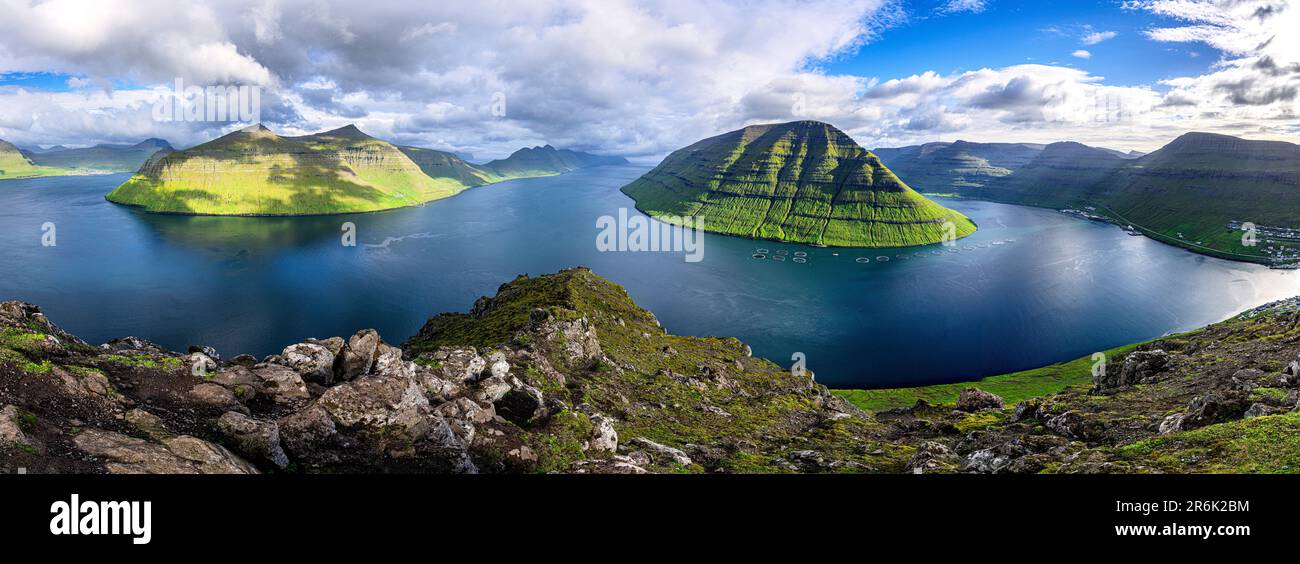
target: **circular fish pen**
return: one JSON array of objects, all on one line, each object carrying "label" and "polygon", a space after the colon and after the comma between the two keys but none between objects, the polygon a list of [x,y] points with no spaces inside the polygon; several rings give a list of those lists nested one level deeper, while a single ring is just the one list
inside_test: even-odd
[{"label": "circular fish pen", "polygon": [[858,263],[861,264],[867,264],[871,262],[871,259],[868,257],[860,257],[854,260]]}]

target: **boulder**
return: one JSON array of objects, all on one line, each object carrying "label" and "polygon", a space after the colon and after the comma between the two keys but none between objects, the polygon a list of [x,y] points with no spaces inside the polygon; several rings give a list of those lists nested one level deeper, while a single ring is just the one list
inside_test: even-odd
[{"label": "boulder", "polygon": [[1035,399],[1021,401],[1017,403],[1010,418],[1010,422],[1014,423],[1035,420],[1039,418],[1042,407],[1042,401]]},{"label": "boulder", "polygon": [[442,347],[427,356],[433,361],[429,364],[435,365],[442,374],[442,378],[454,383],[464,384],[476,381],[487,367],[487,361],[472,348],[462,348]]},{"label": "boulder", "polygon": [[128,411],[125,415],[126,422],[137,431],[147,437],[156,441],[161,441],[175,437],[172,433],[167,430],[161,418],[140,408],[135,408]]},{"label": "boulder", "polygon": [[251,368],[259,362],[257,358],[248,354],[240,354],[230,359],[230,364],[238,366],[242,366],[247,368]]},{"label": "boulder", "polygon": [[206,377],[218,370],[218,362],[213,358],[202,352],[192,352],[183,358],[184,363],[191,374]]},{"label": "boulder", "polygon": [[410,377],[375,374],[330,388],[310,406],[280,420],[281,441],[292,459],[302,462],[313,470],[344,471],[477,472],[465,444],[443,417],[434,411],[416,380]]},{"label": "boulder", "polygon": [[488,358],[491,377],[504,379],[508,377],[510,373],[510,365],[507,360],[504,353],[498,351],[490,354]]},{"label": "boulder", "polygon": [[996,473],[1009,465],[1010,461],[1008,457],[997,454],[993,449],[982,449],[971,453],[967,458],[962,461],[961,469],[965,472],[982,473],[987,474]]},{"label": "boulder", "polygon": [[304,380],[329,385],[333,380],[333,374],[334,356],[329,349],[320,344],[304,342],[291,345],[285,348],[280,355],[283,364],[297,372]]},{"label": "boulder", "polygon": [[189,398],[199,406],[205,408],[207,413],[219,413],[232,410],[246,412],[247,408],[239,401],[231,390],[218,384],[210,382],[203,382],[192,387],[188,394]]},{"label": "boulder", "polygon": [[1047,428],[1058,434],[1068,438],[1086,441],[1096,441],[1104,436],[1105,426],[1101,421],[1085,416],[1081,412],[1070,410],[1048,419],[1045,424]]},{"label": "boulder", "polygon": [[546,417],[545,400],[542,393],[534,387],[521,383],[516,380],[515,385],[500,398],[493,403],[497,414],[506,419],[522,427],[526,427]]},{"label": "boulder", "polygon": [[956,471],[959,461],[958,457],[945,445],[934,441],[926,441],[919,445],[914,454],[905,467],[905,472],[913,474],[942,473],[948,473]]},{"label": "boulder", "polygon": [[265,403],[269,403],[271,409],[284,411],[298,409],[310,402],[311,398],[308,388],[301,375],[296,371],[285,366],[271,364],[257,366],[249,372],[257,384],[257,397]]},{"label": "boulder", "polygon": [[1003,406],[1003,401],[1001,397],[973,387],[961,390],[956,404],[956,408],[962,411],[973,412],[985,409],[1001,409]]},{"label": "boulder", "polygon": [[598,414],[590,417],[593,427],[591,436],[587,443],[587,450],[597,452],[616,452],[618,444],[618,435],[613,424],[613,418]]},{"label": "boulder", "polygon": [[492,376],[485,379],[479,384],[478,388],[474,393],[475,400],[485,404],[494,404],[512,390],[511,385],[503,377]]},{"label": "boulder", "polygon": [[1163,435],[1177,432],[1182,430],[1185,414],[1179,413],[1166,416],[1161,422],[1158,427],[1159,434]]},{"label": "boulder", "polygon": [[352,336],[340,354],[336,371],[339,380],[344,381],[353,380],[362,375],[369,373],[374,364],[377,350],[382,341],[377,331],[370,329],[357,332]]},{"label": "boulder", "polygon": [[23,429],[30,424],[26,422],[31,420],[28,415],[22,412],[14,405],[0,406],[0,451],[16,448],[21,449],[36,449],[37,442]]},{"label": "boulder", "polygon": [[1148,382],[1152,380],[1167,367],[1170,359],[1169,355],[1165,350],[1156,349],[1147,351],[1134,351],[1126,356],[1118,373],[1108,367],[1099,374],[1094,375],[1094,388],[1098,391],[1107,391]]},{"label": "boulder", "polygon": [[1260,403],[1253,403],[1242,416],[1247,419],[1265,416],[1272,415],[1278,412],[1276,408]]},{"label": "boulder", "polygon": [[190,436],[175,437],[163,442],[149,441],[95,428],[88,428],[77,434],[72,442],[77,448],[88,455],[102,460],[107,471],[116,474],[250,474],[257,473],[256,468],[224,448]]},{"label": "boulder", "polygon": [[190,345],[187,350],[188,353],[199,353],[204,355],[215,361],[220,362],[221,356],[213,347],[201,345]]},{"label": "boulder", "polygon": [[1182,424],[1182,429],[1192,429],[1226,421],[1241,418],[1250,405],[1244,393],[1212,391],[1202,396],[1195,398],[1188,406],[1186,414]]},{"label": "boulder", "polygon": [[228,441],[234,445],[236,451],[248,458],[270,464],[280,469],[286,468],[289,462],[288,458],[281,445],[278,424],[273,421],[261,421],[233,411],[224,413],[217,421],[217,428]]},{"label": "boulder", "polygon": [[630,444],[638,446],[649,452],[654,460],[661,464],[666,464],[670,462],[682,465],[690,465],[692,462],[691,458],[682,450],[657,443],[643,437],[636,437],[630,440]]}]

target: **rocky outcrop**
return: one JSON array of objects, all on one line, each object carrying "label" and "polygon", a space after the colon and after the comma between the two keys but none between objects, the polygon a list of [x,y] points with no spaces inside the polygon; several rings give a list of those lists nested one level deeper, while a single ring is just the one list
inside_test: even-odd
[{"label": "rocky outcrop", "polygon": [[984,391],[977,388],[966,388],[959,393],[959,397],[956,403],[956,409],[963,411],[972,412],[984,409],[1001,409],[1003,406],[1003,399],[996,395]]},{"label": "rocky outcrop", "polygon": [[[581,268],[538,278],[523,277],[501,287],[496,297],[480,299],[470,314],[439,315],[399,349],[373,330],[291,344],[261,361],[244,354],[224,359],[210,348],[194,346],[184,355],[133,336],[93,348],[49,324],[34,306],[12,302],[0,303],[0,325],[8,329],[0,358],[0,468],[12,464],[36,472],[183,473],[338,472],[556,472],[605,473],[769,471],[836,471],[867,467],[870,418],[824,389],[750,353],[735,339],[696,339],[667,335],[651,314],[635,306],[621,289]],[[727,426],[737,419],[756,429],[756,436],[735,436]],[[665,347],[689,351],[691,356],[664,358]]]}]

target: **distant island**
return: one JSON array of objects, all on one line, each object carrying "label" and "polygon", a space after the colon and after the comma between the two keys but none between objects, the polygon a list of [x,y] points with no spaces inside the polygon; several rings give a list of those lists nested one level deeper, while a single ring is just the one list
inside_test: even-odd
[{"label": "distant island", "polygon": [[[1086,217],[1113,222],[1135,233],[1203,254],[1229,259],[1291,267],[1300,263],[1300,145],[1285,142],[1249,140],[1225,135],[1193,132],[1182,135],[1153,153],[1124,152],[1069,142],[1040,145],[1034,144],[953,142],[874,150],[884,162],[920,191],[1063,210]],[[1256,226],[1254,246],[1242,243],[1246,223]]]},{"label": "distant island", "polygon": [[966,216],[935,203],[910,188],[872,154],[834,126],[813,120],[778,124],[756,125],[706,139],[672,153],[657,167],[622,189],[643,213],[662,218],[672,216],[702,218],[707,231],[761,239],[839,247],[898,247],[938,243],[948,236],[959,238],[973,233],[977,228]]},{"label": "distant island", "polygon": [[468,188],[514,178],[560,174],[590,166],[625,163],[623,158],[596,156],[547,146],[521,150],[510,157],[479,166],[468,163],[451,153],[415,147],[400,147],[368,135],[353,125],[307,136],[283,137],[260,124],[237,131],[189,149],[158,155],[144,164],[135,175],[107,195],[107,200],[151,212],[207,215],[285,216],[369,212],[412,206],[455,195]]},{"label": "distant island", "polygon": [[37,177],[134,172],[156,154],[174,151],[170,144],[160,139],[149,139],[136,144],[104,144],[83,148],[69,148],[61,146],[46,148],[21,148],[0,139],[0,179],[33,178]]}]

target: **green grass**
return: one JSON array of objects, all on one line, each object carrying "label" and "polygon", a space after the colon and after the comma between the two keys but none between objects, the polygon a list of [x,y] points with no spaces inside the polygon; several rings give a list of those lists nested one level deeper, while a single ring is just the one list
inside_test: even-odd
[{"label": "green grass", "polygon": [[753,238],[842,247],[901,247],[942,242],[947,222],[953,223],[956,238],[972,234],[976,228],[969,219],[932,201],[912,190],[871,154],[829,124],[807,121],[775,125],[753,126],[695,143],[668,156],[658,167],[623,188],[643,212],[659,218],[675,217],[700,219],[706,231]]},{"label": "green grass", "polygon": [[[1092,382],[1091,370],[1093,363],[1091,355],[1079,359],[1024,371],[988,377],[975,381],[917,387],[871,390],[831,390],[836,395],[842,397],[865,411],[874,412],[910,407],[922,398],[932,404],[954,404],[963,388],[976,387],[1001,397],[1008,406],[1024,400],[1050,395],[1075,386],[1090,386]],[[1109,360],[1134,349],[1139,343],[1114,348],[1104,352]],[[1119,369],[1112,364],[1109,369]]]},{"label": "green grass", "polygon": [[444,152],[408,147],[401,148],[367,135],[352,126],[304,137],[281,137],[265,129],[240,130],[191,149],[175,152],[147,164],[134,176],[108,194],[107,200],[152,212],[209,215],[285,216],[372,212],[416,205],[456,195],[467,188],[511,178],[566,172],[573,169],[503,173],[492,169],[476,167]]},{"label": "green grass", "polygon": [[69,173],[69,171],[61,168],[35,165],[14,146],[0,139],[0,179],[12,179],[33,178],[51,176],[61,176]]},{"label": "green grass", "polygon": [[1300,473],[1300,411],[1285,414],[1232,421],[1194,430],[1144,440],[1116,449],[1120,459],[1166,473]]}]

